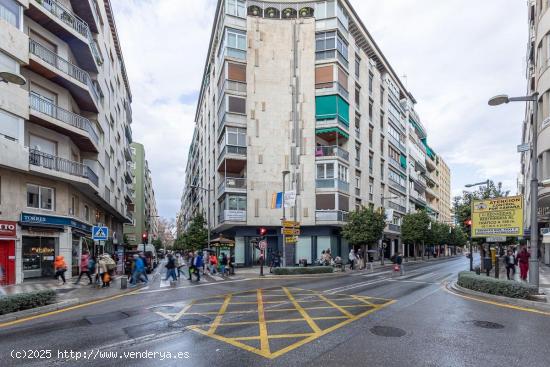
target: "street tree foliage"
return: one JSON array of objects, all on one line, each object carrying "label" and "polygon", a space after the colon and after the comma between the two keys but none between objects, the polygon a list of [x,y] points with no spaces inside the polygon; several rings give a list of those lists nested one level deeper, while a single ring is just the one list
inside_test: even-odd
[{"label": "street tree foliage", "polygon": [[165,246],[168,248],[172,247],[175,240],[176,234],[176,226],[175,219],[171,218],[167,218],[161,217],[158,221],[158,238],[161,243],[161,247]]},{"label": "street tree foliage", "polygon": [[401,234],[403,242],[407,244],[414,244],[414,245],[422,243],[422,242],[431,239],[427,236],[432,236],[429,232],[429,228],[430,218],[426,212],[427,211],[421,211],[414,213],[410,213],[404,216],[403,219],[401,229]]},{"label": "street tree foliage", "polygon": [[173,248],[176,250],[196,250],[205,248],[208,244],[208,231],[206,228],[206,223],[205,219],[202,214],[197,214],[192,220],[189,226],[188,230],[175,240]]},{"label": "street tree foliage", "polygon": [[377,211],[369,207],[362,207],[351,213],[349,215],[347,224],[342,229],[342,236],[353,246],[366,246],[374,244],[381,239],[384,229],[386,225],[385,220],[385,213]]}]

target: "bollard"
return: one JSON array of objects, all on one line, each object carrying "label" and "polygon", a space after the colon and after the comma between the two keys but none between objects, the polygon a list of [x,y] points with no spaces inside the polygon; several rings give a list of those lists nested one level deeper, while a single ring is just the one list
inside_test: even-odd
[{"label": "bollard", "polygon": [[122,277],[121,280],[121,289],[127,289],[127,280],[129,280],[125,277]]}]

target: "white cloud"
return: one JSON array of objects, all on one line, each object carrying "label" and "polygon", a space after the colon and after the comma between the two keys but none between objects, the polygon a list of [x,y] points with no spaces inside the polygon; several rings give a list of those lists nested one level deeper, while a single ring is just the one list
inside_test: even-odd
[{"label": "white cloud", "polygon": [[201,83],[202,75],[210,34],[215,5],[215,1],[167,0],[112,0],[115,16],[133,96],[133,132],[134,140],[145,145],[146,154],[153,177],[153,183],[160,215],[166,217],[174,217],[179,208],[180,197],[183,189],[186,159],[189,145],[193,134],[196,97]]},{"label": "white cloud", "polygon": [[[417,109],[429,134],[429,143],[449,164],[453,173],[453,193],[459,193],[465,183],[489,178],[503,182],[506,187],[515,191],[515,181],[519,168],[519,157],[514,146],[520,143],[523,108],[521,104],[492,108],[487,106],[487,99],[495,94],[506,93],[514,94],[525,92],[524,63],[527,37],[526,2],[511,0],[351,0],[352,4],[379,46],[399,75],[407,74],[406,83],[418,102]],[[112,0],[134,99],[134,139],[145,144],[161,216],[173,217],[179,208],[179,199],[183,188],[185,164],[189,143],[192,137],[196,99],[201,80],[216,4],[216,0]]]}]

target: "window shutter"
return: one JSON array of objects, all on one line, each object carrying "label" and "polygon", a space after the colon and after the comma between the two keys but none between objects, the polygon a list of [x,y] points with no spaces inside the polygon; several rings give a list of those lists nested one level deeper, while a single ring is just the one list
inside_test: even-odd
[{"label": "window shutter", "polygon": [[231,80],[243,82],[246,82],[246,65],[242,64],[230,63],[228,63],[228,79]]},{"label": "window shutter", "polygon": [[329,66],[325,66],[316,68],[315,73],[315,84],[321,84],[332,83],[334,78],[333,77],[333,66],[331,65]]}]

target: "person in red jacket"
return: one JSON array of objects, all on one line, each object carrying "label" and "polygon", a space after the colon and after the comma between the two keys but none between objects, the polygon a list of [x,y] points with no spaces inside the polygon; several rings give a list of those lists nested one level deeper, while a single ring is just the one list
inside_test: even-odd
[{"label": "person in red jacket", "polygon": [[519,263],[520,271],[520,276],[521,280],[526,281],[527,281],[527,276],[529,268],[529,264],[530,254],[527,250],[526,246],[523,246],[521,252],[517,255],[517,259]]}]

